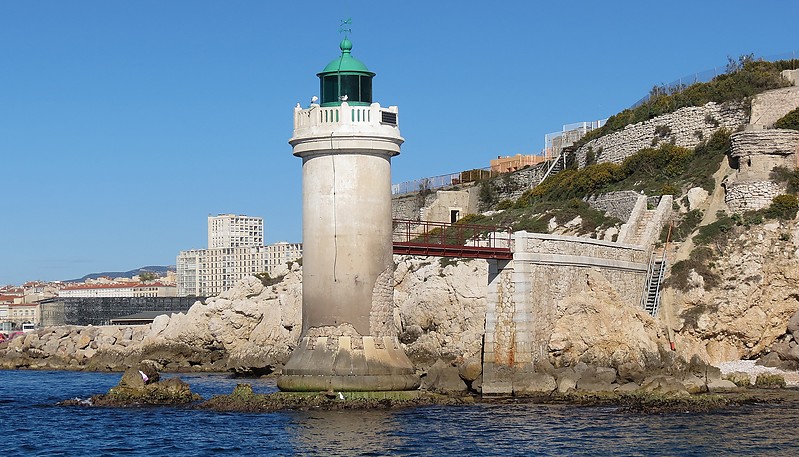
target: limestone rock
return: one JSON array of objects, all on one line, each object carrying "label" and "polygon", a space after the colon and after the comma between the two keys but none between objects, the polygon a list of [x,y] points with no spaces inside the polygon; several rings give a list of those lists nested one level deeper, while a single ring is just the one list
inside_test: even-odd
[{"label": "limestone rock", "polygon": [[715,380],[708,383],[707,386],[709,392],[728,391],[735,390],[739,389],[737,385],[729,380],[721,379],[719,380]]},{"label": "limestone rock", "polygon": [[679,396],[688,395],[688,391],[683,383],[671,376],[658,375],[645,379],[641,385],[641,390],[648,392],[670,395],[674,395]]},{"label": "limestone rock", "polygon": [[[799,313],[799,302],[795,295],[796,285],[799,280],[799,257],[786,249],[785,233],[799,233],[797,221],[781,221],[744,228],[735,228],[730,234],[730,239],[720,255],[713,259],[713,271],[719,275],[719,284],[713,288],[695,287],[684,293],[675,293],[674,302],[678,304],[675,314],[683,320],[678,332],[679,348],[687,358],[696,354],[710,364],[742,359],[752,359],[767,351],[798,323],[791,324],[791,319]],[[664,290],[664,296],[673,293]]]},{"label": "limestone rock", "polygon": [[680,381],[685,387],[688,393],[694,394],[703,392],[707,390],[707,387],[705,381],[697,376],[689,373],[683,376]]},{"label": "limestone rock", "polygon": [[610,282],[596,270],[589,270],[586,275],[585,289],[558,302],[554,327],[548,342],[550,358],[556,366],[569,366],[581,361],[604,367],[613,367],[628,363],[643,367],[657,366],[661,364],[660,347],[668,344],[654,318],[640,310],[623,304]]},{"label": "limestone rock", "polygon": [[461,359],[458,365],[458,369],[460,377],[467,382],[471,382],[477,379],[482,373],[482,364],[478,358],[469,358],[467,359]]},{"label": "limestone rock", "polygon": [[451,359],[459,357],[480,359],[482,353],[482,339],[485,328],[485,315],[487,284],[487,263],[483,260],[462,260],[451,262],[433,258],[405,256],[395,256],[396,263],[394,301],[399,313],[400,321],[399,336],[411,361],[419,368],[430,366],[440,357]]},{"label": "limestone rock", "polygon": [[621,385],[616,388],[615,392],[620,393],[629,393],[634,392],[639,390],[640,388],[639,384],[638,384],[634,382],[628,382]]},{"label": "limestone rock", "polygon": [[792,315],[787,324],[787,331],[791,333],[794,339],[799,340],[799,310]]},{"label": "limestone rock", "polygon": [[613,383],[616,377],[615,370],[602,367],[599,368],[591,366],[582,372],[576,384],[576,389],[579,391],[594,392],[610,392],[614,391],[617,385]]},{"label": "limestone rock", "polygon": [[461,393],[466,391],[466,385],[460,377],[457,368],[448,363],[444,362],[442,359],[438,359],[433,366],[428,369],[426,375],[422,379],[422,389],[440,393]]},{"label": "limestone rock", "polygon": [[575,390],[577,386],[577,382],[579,378],[578,374],[571,368],[567,368],[559,372],[559,376],[557,378],[557,389],[558,393],[562,394],[566,394],[570,392]]},{"label": "limestone rock", "polygon": [[543,373],[530,372],[528,373],[523,373],[514,377],[513,384],[513,395],[548,395],[558,388],[555,378],[549,374]]},{"label": "limestone rock", "polygon": [[686,195],[688,202],[688,210],[692,210],[695,209],[701,205],[708,199],[709,193],[704,189],[700,187],[694,187],[689,190]]}]

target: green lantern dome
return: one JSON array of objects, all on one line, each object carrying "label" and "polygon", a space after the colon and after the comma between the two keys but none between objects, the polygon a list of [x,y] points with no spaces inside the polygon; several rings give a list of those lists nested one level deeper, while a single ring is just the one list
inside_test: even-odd
[{"label": "green lantern dome", "polygon": [[321,106],[338,106],[345,100],[349,105],[366,106],[372,104],[372,79],[375,75],[363,63],[351,56],[352,43],[349,39],[345,38],[340,42],[341,56],[333,60],[317,75],[320,79]]}]

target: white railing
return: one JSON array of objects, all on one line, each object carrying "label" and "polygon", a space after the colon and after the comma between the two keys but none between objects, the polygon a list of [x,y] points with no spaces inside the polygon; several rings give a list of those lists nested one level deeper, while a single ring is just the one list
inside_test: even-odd
[{"label": "white railing", "polygon": [[[604,119],[595,121],[574,123],[563,125],[562,130],[558,132],[554,132],[545,134],[545,149],[550,150],[554,148],[554,139],[560,137],[570,137],[572,143],[578,140],[583,136],[592,130],[597,129],[605,125],[608,119]],[[554,151],[557,155],[560,151]],[[561,147],[569,145],[561,145]]]},{"label": "white railing", "polygon": [[[382,112],[392,113],[397,120],[397,107],[393,106],[386,108],[381,108],[378,103],[374,103],[369,106],[350,106],[344,101],[340,106],[328,107],[323,107],[315,104],[308,108],[303,109],[298,106],[295,108],[294,125],[295,130],[315,127],[320,126],[327,126],[353,124],[368,124],[377,125],[382,124]],[[390,124],[389,125],[396,126],[396,124]]]}]

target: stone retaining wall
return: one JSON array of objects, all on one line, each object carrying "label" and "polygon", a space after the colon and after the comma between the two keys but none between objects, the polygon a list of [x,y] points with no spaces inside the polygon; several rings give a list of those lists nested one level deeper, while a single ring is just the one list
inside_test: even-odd
[{"label": "stone retaining wall", "polygon": [[392,198],[392,219],[420,220],[420,213],[421,209],[432,204],[436,197],[435,191],[425,191],[424,193],[420,192],[416,192],[394,196]]},{"label": "stone retaining wall", "polygon": [[484,394],[499,394],[512,392],[514,373],[518,370],[528,370],[538,361],[546,360],[548,355],[547,341],[552,333],[558,302],[586,288],[585,276],[589,270],[597,271],[613,284],[623,305],[639,307],[643,291],[648,265],[647,253],[644,247],[576,237],[522,232],[513,234],[514,256],[513,261],[490,261],[484,352]]},{"label": "stone retaining wall", "polygon": [[712,102],[700,107],[686,107],[650,120],[626,126],[623,130],[612,133],[590,141],[579,148],[576,154],[576,158],[580,166],[585,166],[587,152],[591,149],[596,155],[598,163],[607,162],[620,163],[627,157],[644,148],[652,147],[665,142],[672,142],[680,147],[694,148],[704,139],[709,138],[718,128],[725,128],[733,131],[747,123],[748,117],[742,105],[736,104],[717,104]]},{"label": "stone retaining wall", "polygon": [[731,212],[738,213],[765,208],[770,206],[774,197],[786,192],[785,186],[780,185],[771,181],[761,181],[759,182],[729,183],[725,186],[725,201]]},{"label": "stone retaining wall", "polygon": [[776,129],[753,129],[731,135],[731,156],[736,173],[723,182],[725,189],[725,201],[732,212],[739,212],[764,208],[769,206],[773,198],[786,192],[785,185],[771,181],[771,172],[775,167],[796,168],[797,154],[799,150],[799,131]]},{"label": "stone retaining wall", "polygon": [[614,217],[623,222],[628,221],[641,193],[633,191],[617,191],[590,197],[585,200],[593,209],[605,212],[607,216]]},{"label": "stone retaining wall", "polygon": [[786,87],[788,88],[776,89],[759,94],[752,100],[751,120],[750,124],[768,127],[772,127],[777,120],[784,116],[789,112],[799,107],[799,87]]},{"label": "stone retaining wall", "polygon": [[[495,204],[505,200],[516,201],[524,192],[539,184],[551,163],[542,163],[513,172],[502,174],[497,178],[481,182],[467,183],[440,189],[438,191],[452,191],[457,190],[468,191],[468,205],[463,205],[471,212],[487,211]],[[428,209],[434,206],[438,198],[437,191],[423,191],[393,196],[392,201],[392,218],[396,219],[419,220],[425,220],[422,214],[422,209]],[[490,186],[490,194],[493,194],[493,202],[485,202],[480,200],[481,188],[484,184]]]}]

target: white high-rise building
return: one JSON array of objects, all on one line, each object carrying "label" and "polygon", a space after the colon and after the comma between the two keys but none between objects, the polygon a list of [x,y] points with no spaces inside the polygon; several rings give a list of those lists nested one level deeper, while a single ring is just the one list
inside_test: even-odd
[{"label": "white high-rise building", "polygon": [[208,216],[208,249],[221,248],[227,248],[245,246],[262,246],[264,234],[263,219],[259,217],[250,217],[245,215],[225,214],[220,214],[219,216]]},{"label": "white high-rise building", "polygon": [[281,242],[263,246],[263,218],[227,214],[208,217],[208,249],[196,249],[179,252],[176,263],[178,296],[215,296],[231,288],[240,280],[247,276],[265,273],[274,278],[288,263],[302,257],[302,243]]}]

